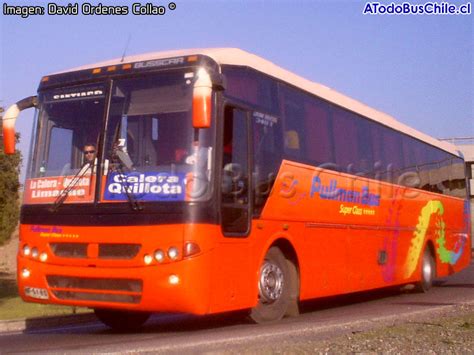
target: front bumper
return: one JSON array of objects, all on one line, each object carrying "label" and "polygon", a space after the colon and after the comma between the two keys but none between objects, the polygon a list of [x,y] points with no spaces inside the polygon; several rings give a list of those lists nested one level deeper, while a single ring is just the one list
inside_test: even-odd
[{"label": "front bumper", "polygon": [[[205,314],[209,312],[210,286],[210,274],[201,271],[211,269],[211,253],[207,252],[197,256],[170,263],[138,267],[103,267],[61,266],[44,263],[21,256],[18,257],[18,283],[20,296],[27,302],[50,303],[72,306],[78,306],[94,308],[113,308],[139,311],[166,312],[179,312],[197,314]],[[33,294],[32,289],[42,289],[47,291],[48,299],[43,299]]]}]

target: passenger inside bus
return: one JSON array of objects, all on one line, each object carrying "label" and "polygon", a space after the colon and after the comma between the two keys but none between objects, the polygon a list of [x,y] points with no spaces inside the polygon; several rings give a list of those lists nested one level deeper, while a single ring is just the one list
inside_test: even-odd
[{"label": "passenger inside bus", "polygon": [[184,148],[178,148],[176,149],[175,150],[175,163],[179,164],[184,163],[185,159],[188,154],[187,150]]}]

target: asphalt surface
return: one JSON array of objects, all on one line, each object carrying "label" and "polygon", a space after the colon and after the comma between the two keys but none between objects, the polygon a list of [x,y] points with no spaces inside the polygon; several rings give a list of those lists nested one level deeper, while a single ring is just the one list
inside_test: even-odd
[{"label": "asphalt surface", "polygon": [[329,298],[303,304],[302,313],[299,317],[288,319],[269,325],[256,325],[247,323],[242,314],[227,314],[209,317],[197,317],[167,314],[155,315],[139,333],[115,333],[98,322],[91,320],[85,323],[62,326],[54,326],[44,329],[26,326],[25,330],[0,333],[0,354],[37,353],[154,353],[211,352],[234,351],[245,348],[291,341],[321,340],[348,333],[354,333],[369,329],[411,321],[416,321],[435,314],[442,315],[454,311],[461,306],[474,304],[474,263],[469,268],[447,279],[439,280],[434,288],[427,294],[417,294],[402,292],[398,289],[388,289]]}]

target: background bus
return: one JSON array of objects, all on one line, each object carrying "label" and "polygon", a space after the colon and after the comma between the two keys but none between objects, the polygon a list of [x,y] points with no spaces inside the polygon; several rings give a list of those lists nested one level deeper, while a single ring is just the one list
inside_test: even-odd
[{"label": "background bus", "polygon": [[[22,100],[7,111],[4,118],[6,151],[13,151],[14,122],[22,108],[37,107],[32,156],[30,160],[21,216],[18,274],[20,294],[25,301],[92,307],[103,322],[115,328],[140,326],[154,310],[202,314],[248,309],[255,322],[266,322],[297,314],[300,300],[415,282],[420,291],[428,291],[435,276],[446,276],[467,266],[470,261],[469,209],[463,159],[451,144],[433,139],[373,109],[321,85],[303,79],[259,57],[237,49],[205,49],[155,53],[99,63],[43,77],[36,97]],[[84,147],[98,155],[91,163],[84,159]]]}]

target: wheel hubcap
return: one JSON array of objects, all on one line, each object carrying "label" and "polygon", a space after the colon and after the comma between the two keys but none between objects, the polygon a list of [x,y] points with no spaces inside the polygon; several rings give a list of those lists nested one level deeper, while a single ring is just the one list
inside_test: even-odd
[{"label": "wheel hubcap", "polygon": [[284,276],[282,270],[276,265],[265,261],[261,268],[259,284],[259,293],[261,301],[265,303],[272,303],[276,301],[280,298],[283,291],[284,281]]}]

